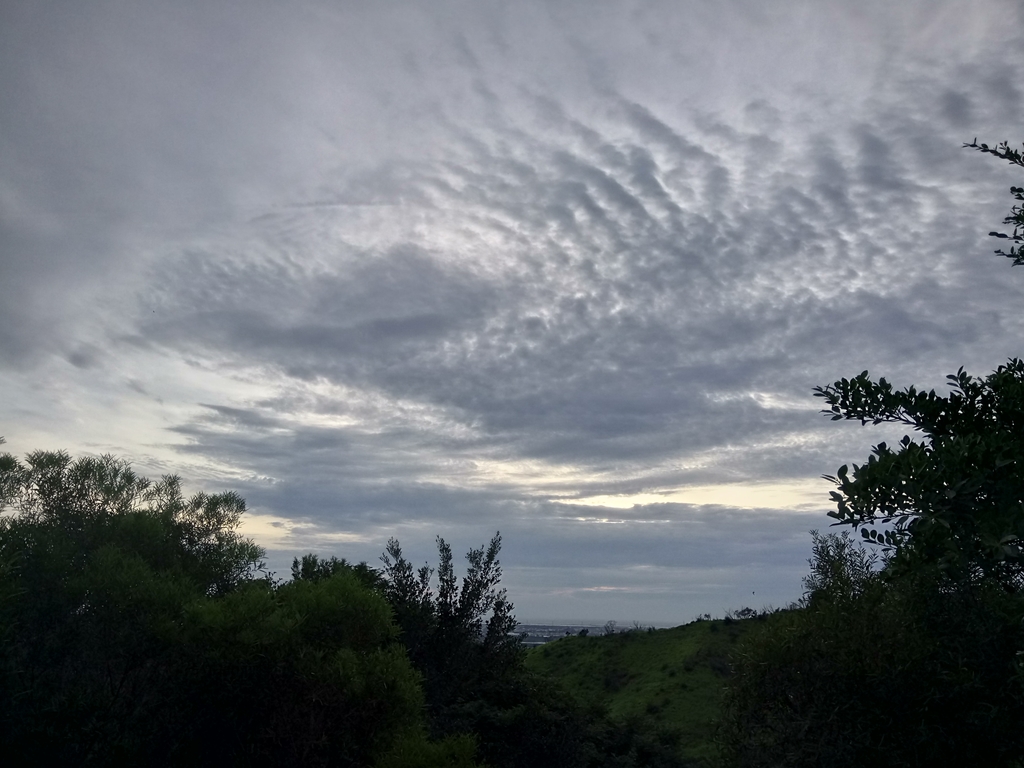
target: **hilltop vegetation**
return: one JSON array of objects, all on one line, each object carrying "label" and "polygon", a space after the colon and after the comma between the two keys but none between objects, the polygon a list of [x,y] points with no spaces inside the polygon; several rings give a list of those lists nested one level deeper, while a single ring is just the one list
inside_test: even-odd
[{"label": "hilltop vegetation", "polygon": [[588,708],[526,668],[511,606],[498,586],[500,537],[468,553],[466,575],[456,578],[451,548],[438,537],[438,568],[412,569],[396,540],[388,543],[382,570],[310,554],[294,562],[291,582],[277,582],[262,569],[262,549],[236,532],[245,502],[233,493],[184,497],[177,477],[150,482],[113,457],[71,459],[66,453],[34,452],[23,463],[8,453],[0,456],[0,652],[0,742],[11,765],[223,765],[431,767],[666,766],[682,765],[672,752],[640,732]]},{"label": "hilltop vegetation", "polygon": [[556,681],[580,703],[600,708],[614,721],[627,724],[674,750],[680,759],[692,764],[710,764],[716,756],[715,734],[734,654],[754,626],[775,619],[773,614],[742,620],[701,620],[672,629],[650,630],[637,629],[600,636],[569,636],[530,650],[526,667]]},{"label": "hilltop vegetation", "polygon": [[232,493],[183,497],[177,477],[151,483],[113,457],[72,459],[65,453],[35,452],[23,463],[6,453],[0,460],[0,561],[0,735],[5,759],[16,765],[231,765],[264,761],[274,765],[472,765],[473,744],[465,739],[428,739],[419,679],[402,646],[387,601],[344,568],[327,579],[276,584],[261,572],[261,549],[235,532],[245,502]]}]

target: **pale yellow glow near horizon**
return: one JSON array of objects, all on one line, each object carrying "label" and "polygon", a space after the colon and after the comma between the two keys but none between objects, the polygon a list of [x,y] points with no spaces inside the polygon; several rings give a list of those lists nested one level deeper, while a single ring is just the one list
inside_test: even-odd
[{"label": "pale yellow glow near horizon", "polygon": [[239,526],[239,533],[256,541],[259,545],[268,549],[289,549],[307,547],[310,542],[325,543],[337,543],[362,542],[368,540],[364,536],[348,532],[326,531],[310,523],[288,519],[277,515],[246,512],[242,516]]},{"label": "pale yellow glow near horizon", "polygon": [[819,512],[830,505],[828,494],[830,486],[825,480],[817,479],[779,483],[729,483],[688,486],[661,492],[648,492],[636,494],[594,496],[575,499],[557,498],[552,500],[562,504],[628,509],[638,505],[673,503],[700,505],[718,505],[745,509],[764,508],[786,509],[796,512]]}]

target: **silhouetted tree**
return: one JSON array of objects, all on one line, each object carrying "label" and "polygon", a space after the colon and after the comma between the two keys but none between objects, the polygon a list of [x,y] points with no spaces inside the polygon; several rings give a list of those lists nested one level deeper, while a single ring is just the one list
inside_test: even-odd
[{"label": "silhouetted tree", "polygon": [[358,568],[306,561],[315,577],[278,585],[261,575],[262,550],[236,531],[245,503],[233,493],[184,497],[177,477],[154,483],[135,475],[127,463],[111,457],[72,459],[65,453],[35,452],[23,463],[7,453],[0,457],[0,735],[4,760],[11,765],[199,765],[368,766],[378,759],[391,766],[472,766],[473,743],[466,738],[432,743],[426,740],[421,683],[398,639],[390,608],[381,594],[366,587]]},{"label": "silhouetted tree", "polygon": [[434,570],[426,565],[416,569],[406,560],[398,540],[391,538],[382,557],[384,593],[395,612],[396,620],[402,630],[402,638],[416,667],[424,676],[428,703],[438,723],[447,708],[510,671],[520,668],[522,650],[514,631],[517,623],[504,589],[499,588],[501,570],[498,557],[502,539],[498,532],[486,547],[471,549],[466,556],[468,566],[460,586],[455,575],[451,547],[439,535],[436,539],[439,553],[436,594],[430,585]]},{"label": "silhouetted tree", "polygon": [[[1005,218],[1003,223],[1013,226],[1012,234],[989,232],[990,236],[1002,239],[1007,239],[1016,244],[1011,246],[1008,252],[999,249],[994,252],[1013,259],[1013,266],[1024,264],[1024,250],[1020,245],[1024,240],[1024,207],[1015,204],[1011,209],[1010,215]],[[983,143],[978,145],[976,137],[972,143],[963,145],[995,156],[1005,160],[1014,165],[1024,167],[1024,158],[1020,151],[1011,149],[1006,141],[993,147]],[[1019,202],[1024,202],[1024,188],[1011,186],[1010,191],[1015,200]]]},{"label": "silhouetted tree", "polygon": [[381,572],[368,566],[366,562],[352,564],[343,558],[332,557],[325,559],[315,554],[311,553],[300,558],[294,558],[291,568],[291,573],[293,581],[320,581],[342,572],[350,572],[366,587],[372,589],[382,589],[384,585]]},{"label": "silhouetted tree", "polygon": [[955,583],[935,567],[895,574],[872,567],[872,557],[844,535],[814,536],[814,550],[804,609],[777,613],[751,631],[733,658],[733,675],[728,680],[719,736],[726,764],[746,768],[800,767],[1017,765],[1024,743],[1019,724],[1024,716],[1024,688],[1017,669],[1021,601],[992,582],[976,584]]},{"label": "silhouetted tree", "polygon": [[838,508],[829,514],[839,522],[861,528],[864,538],[894,549],[895,568],[920,562],[935,563],[955,577],[995,579],[1009,590],[1024,587],[1024,401],[1024,362],[1014,358],[986,378],[973,378],[961,370],[949,377],[953,390],[947,397],[910,387],[899,391],[883,378],[873,382],[866,373],[815,390],[825,400],[834,419],[903,423],[923,434],[919,440],[906,435],[895,448],[879,442],[865,464],[841,467],[832,479],[839,489],[831,494]]}]

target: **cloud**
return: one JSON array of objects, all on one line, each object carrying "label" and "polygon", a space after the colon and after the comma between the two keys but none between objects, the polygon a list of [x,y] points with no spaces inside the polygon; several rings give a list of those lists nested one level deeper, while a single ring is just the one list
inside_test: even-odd
[{"label": "cloud", "polygon": [[[672,579],[695,579],[690,593],[740,600],[753,561],[783,590],[798,591],[808,524],[805,503],[657,504],[697,488],[796,487],[859,457],[890,432],[829,423],[818,414],[811,388],[867,368],[898,383],[938,386],[959,364],[983,373],[1017,351],[1021,286],[983,236],[1004,216],[1017,174],[959,146],[977,136],[992,143],[1020,129],[1020,7],[1004,2],[782,4],[724,1],[710,6],[450,3],[359,8],[321,3],[256,5],[247,15],[187,3],[150,11],[100,3],[81,10],[43,3],[0,10],[0,308],[0,380],[11,395],[0,411],[12,447],[35,440],[70,440],[69,449],[124,452],[158,471],[179,470],[205,487],[238,487],[273,545],[377,547],[394,532],[430,543],[435,532],[453,531],[473,545],[500,527],[520,586],[538,606],[553,606],[561,588],[582,601],[649,590],[650,615],[669,610]],[[627,510],[593,504],[602,498],[646,500]]]}]

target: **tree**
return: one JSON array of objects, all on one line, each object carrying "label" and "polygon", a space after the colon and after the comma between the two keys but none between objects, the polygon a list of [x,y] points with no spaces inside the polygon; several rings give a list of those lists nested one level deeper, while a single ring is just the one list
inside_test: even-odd
[{"label": "tree", "polygon": [[1019,590],[1024,584],[1024,362],[1014,358],[986,378],[972,378],[961,369],[949,377],[953,391],[946,397],[912,387],[897,391],[884,377],[872,382],[867,372],[815,390],[825,400],[833,419],[903,423],[923,434],[921,440],[905,436],[895,449],[882,442],[873,447],[867,462],[849,469],[844,464],[831,479],[839,489],[831,494],[838,508],[828,514],[839,522],[861,528],[864,538],[893,549],[898,564],[912,561],[936,564],[958,579],[992,578],[1008,589]]},{"label": "tree", "polygon": [[[1019,244],[1024,243],[1024,207],[1016,205],[1011,208],[1011,214],[1005,218],[1003,224],[1013,225],[1013,231],[1011,235],[997,232],[989,232],[990,236],[1002,239],[1008,239],[1017,245],[1011,246],[1008,252],[999,249],[994,252],[1013,259],[1013,266],[1024,264],[1024,248]],[[1020,151],[1009,148],[1009,143],[1005,141],[993,148],[986,144],[978,144],[976,139],[971,143],[962,145],[1007,160],[1010,164],[1024,167],[1024,156]],[[1011,186],[1010,191],[1017,202],[1024,202],[1024,188]]]},{"label": "tree", "polygon": [[[973,765],[1021,765],[1024,741],[1019,725],[1024,716],[1024,623],[1024,362],[1015,357],[983,379],[970,376],[962,369],[948,377],[951,391],[945,396],[911,386],[899,391],[883,378],[872,380],[867,372],[815,389],[833,420],[904,424],[920,436],[905,435],[894,448],[884,442],[873,446],[866,462],[825,477],[838,486],[831,495],[838,508],[828,515],[861,531],[864,542],[883,546],[881,563],[853,545],[848,535],[815,538],[804,609],[782,614],[751,639],[737,660],[723,719],[723,750],[733,764],[742,766]],[[1014,225],[1013,234],[990,233],[1014,244],[1004,255],[1024,264],[1024,209],[1016,205],[1003,223]],[[975,142],[966,145],[1024,168],[1024,157],[1005,142],[993,147]],[[1024,187],[1010,187],[1017,202],[1024,202]]]},{"label": "tree", "polygon": [[152,747],[168,716],[156,717],[162,696],[175,687],[165,632],[179,623],[184,606],[194,601],[226,595],[253,580],[260,570],[262,550],[235,530],[245,503],[234,494],[182,496],[179,479],[171,476],[155,484],[135,474],[127,463],[108,456],[74,460],[65,452],[33,452],[22,462],[8,453],[0,456],[0,541],[4,600],[0,605],[0,623],[4,628],[0,721],[1,740],[14,754],[37,755],[40,763],[96,760],[96,754],[140,755]]},{"label": "tree", "polygon": [[487,546],[471,549],[466,555],[468,568],[460,586],[455,575],[451,546],[439,535],[436,540],[439,554],[436,593],[430,588],[434,569],[426,565],[416,569],[407,561],[397,540],[391,538],[382,557],[384,593],[394,610],[397,622],[402,630],[402,639],[415,665],[424,676],[428,703],[437,720],[448,707],[489,681],[498,680],[504,673],[521,667],[521,647],[514,633],[517,622],[505,590],[498,587],[502,574],[498,558],[502,537],[497,533]]},{"label": "tree", "polygon": [[[814,389],[816,395],[825,399],[831,418],[859,420],[863,423],[902,423],[923,434],[921,441],[904,436],[895,450],[883,442],[873,447],[867,463],[853,466],[852,477],[846,464],[833,476],[825,476],[839,487],[831,495],[838,510],[828,513],[839,522],[861,528],[865,540],[880,543],[897,555],[894,566],[908,565],[911,560],[936,565],[958,579],[993,579],[1012,592],[1024,586],[1024,361],[1014,358],[985,378],[973,378],[962,369],[948,377],[952,390],[948,397],[910,387],[897,392],[884,377],[873,382],[865,370],[859,376]],[[1004,141],[994,148],[976,141],[965,145],[1024,168],[1024,156]],[[1003,223],[1013,225],[1012,235],[990,232],[992,236],[1024,244],[1024,207],[1015,204]],[[1024,264],[1024,246],[996,252],[1013,259],[1013,265]],[[1024,188],[1010,187],[1015,200],[1024,203]]]},{"label": "tree", "polygon": [[1024,714],[1024,690],[1016,670],[1020,628],[1020,601],[993,583],[957,584],[936,568],[894,573],[877,569],[872,556],[844,534],[815,535],[811,573],[805,580],[805,608],[775,614],[746,637],[733,660],[733,675],[728,681],[719,738],[727,764],[743,768],[893,766],[1018,765],[1024,739],[1018,726]]},{"label": "tree", "polygon": [[380,594],[366,588],[352,571],[341,571],[325,579],[293,581],[274,588],[260,582],[221,598],[194,602],[186,606],[180,634],[175,634],[175,670],[185,684],[177,688],[185,696],[176,702],[182,710],[192,712],[187,721],[189,737],[179,748],[181,764],[261,761],[271,765],[365,766],[402,744],[426,744],[421,682],[399,642],[389,606]]},{"label": "tree", "polygon": [[[829,480],[835,483],[833,519],[861,531],[864,541],[881,545],[884,556],[880,569],[845,536],[816,537],[805,610],[791,612],[770,623],[737,660],[723,722],[723,747],[733,763],[744,766],[881,765],[1019,765],[1024,739],[1018,726],[1024,715],[1024,668],[1021,664],[1021,623],[1024,616],[1024,361],[1013,359],[982,379],[960,371],[948,377],[952,390],[945,396],[911,386],[899,391],[883,378],[872,380],[867,372],[816,389],[833,420],[904,424],[921,437],[904,436],[895,448],[879,442],[863,465],[843,466]],[[1024,210],[1016,205],[1003,223],[1014,225],[1013,235],[990,234],[1017,244],[1024,242]],[[995,148],[975,143],[967,145],[1024,167],[1024,157],[1004,143]],[[1018,245],[1003,254],[1024,264],[1024,248]],[[1015,200],[1024,201],[1024,188],[1011,187]]]},{"label": "tree", "polygon": [[304,555],[301,559],[294,558],[291,568],[292,580],[297,581],[321,581],[341,572],[350,572],[365,586],[370,589],[383,589],[384,583],[380,571],[372,568],[364,561],[354,565],[344,559],[333,556],[328,559],[323,558],[313,553]]},{"label": "tree", "polygon": [[[3,534],[2,550],[12,556],[51,559],[60,567],[79,567],[104,535],[133,536],[124,526],[157,525],[165,527],[165,538],[159,545],[150,540],[148,556],[157,559],[163,568],[174,568],[195,581],[197,587],[211,594],[224,594],[252,578],[263,569],[263,549],[236,531],[246,502],[233,492],[214,494],[197,493],[185,499],[179,477],[171,475],[156,483],[135,474],[129,463],[108,455],[74,460],[65,451],[29,453],[24,464],[11,454],[0,455],[0,509],[8,509],[15,514],[0,519],[0,530]],[[34,538],[47,531],[55,535],[50,549],[33,546]]]},{"label": "tree", "polygon": [[473,744],[466,740],[431,742],[426,737],[421,682],[398,639],[388,602],[365,584],[359,570],[339,561],[305,560],[310,577],[280,585],[261,575],[262,550],[236,531],[245,502],[233,493],[184,497],[177,477],[152,483],[113,457],[72,459],[65,453],[35,452],[23,463],[8,454],[0,456],[0,617],[0,736],[5,759],[14,764],[184,765],[241,764],[367,766],[379,760],[390,766],[441,766],[472,768]]}]

